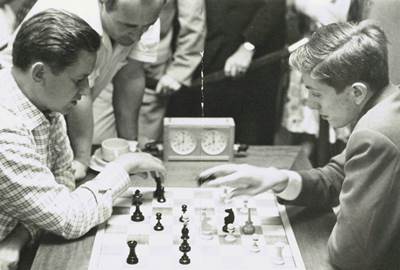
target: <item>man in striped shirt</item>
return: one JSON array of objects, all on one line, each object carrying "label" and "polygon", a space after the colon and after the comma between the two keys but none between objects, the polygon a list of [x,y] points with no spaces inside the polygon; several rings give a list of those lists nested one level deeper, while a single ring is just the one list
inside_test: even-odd
[{"label": "man in striped shirt", "polygon": [[[86,22],[71,13],[50,9],[35,15],[23,23],[15,39],[13,47],[13,65],[11,69],[0,70],[0,80],[2,84],[0,91],[0,250],[0,269],[7,269],[19,259],[19,248],[30,239],[35,241],[38,231],[45,230],[69,238],[80,237],[93,227],[105,221],[111,214],[113,201],[131,185],[129,174],[151,171],[158,171],[164,174],[164,168],[160,160],[143,153],[132,153],[123,155],[108,164],[97,177],[76,188],[71,167],[73,156],[66,131],[64,117],[74,106],[82,96],[89,93],[88,77],[95,65],[96,53],[100,46],[100,37]],[[6,256],[11,251],[15,254],[14,259]]]}]

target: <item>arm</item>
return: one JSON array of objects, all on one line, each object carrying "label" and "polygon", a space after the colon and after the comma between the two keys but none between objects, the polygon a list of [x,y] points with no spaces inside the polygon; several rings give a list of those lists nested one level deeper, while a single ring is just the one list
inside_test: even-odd
[{"label": "arm", "polygon": [[177,0],[177,17],[179,25],[179,31],[176,38],[175,50],[172,57],[173,60],[168,65],[165,75],[171,77],[181,84],[186,86],[190,86],[192,74],[197,67],[201,60],[200,52],[204,51],[204,45],[206,34],[206,28],[205,5],[204,0],[194,0],[190,1],[182,0]]},{"label": "arm", "polygon": [[136,140],[138,135],[138,120],[139,112],[143,97],[145,86],[145,81],[143,63],[132,59],[128,59],[128,64],[121,69],[115,76],[113,80],[114,89],[113,100],[113,104],[118,136],[130,140]]},{"label": "arm", "polygon": [[84,95],[75,107],[70,112],[67,117],[67,125],[68,135],[70,139],[71,146],[73,150],[74,154],[74,161],[78,163],[79,167],[84,170],[83,178],[88,165],[90,160],[94,125],[93,121],[92,98],[90,95]]},{"label": "arm", "polygon": [[[244,74],[246,72],[250,65],[254,55],[259,48],[269,48],[269,51],[277,50],[284,46],[284,39],[286,30],[285,27],[285,19],[286,5],[285,1],[277,0],[268,0],[259,7],[253,18],[249,23],[242,34],[243,42],[231,56],[226,60],[224,68],[226,76],[237,77]],[[250,50],[246,49],[245,44],[247,42],[254,46],[254,50]],[[278,31],[283,33],[276,32]]]}]

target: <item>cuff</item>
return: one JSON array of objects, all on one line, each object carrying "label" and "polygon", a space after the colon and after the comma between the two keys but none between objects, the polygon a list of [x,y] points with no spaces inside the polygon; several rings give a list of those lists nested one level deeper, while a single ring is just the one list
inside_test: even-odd
[{"label": "cuff", "polygon": [[98,190],[99,192],[104,193],[109,190],[111,191],[112,197],[114,199],[121,195],[130,185],[130,179],[129,175],[125,170],[119,163],[115,162],[109,162],[106,166],[93,180],[88,182],[93,182],[89,185],[94,185]]},{"label": "cuff", "polygon": [[286,187],[283,191],[279,192],[275,192],[275,195],[285,200],[292,200],[296,199],[299,195],[301,191],[302,185],[302,179],[300,175],[296,172],[288,170],[280,170],[283,172],[287,174],[288,176],[288,183]]}]

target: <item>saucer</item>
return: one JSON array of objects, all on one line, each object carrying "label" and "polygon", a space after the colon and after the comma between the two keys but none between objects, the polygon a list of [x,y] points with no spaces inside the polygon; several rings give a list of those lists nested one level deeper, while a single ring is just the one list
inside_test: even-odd
[{"label": "saucer", "polygon": [[[95,171],[99,172],[103,170],[104,168],[109,162],[104,160],[102,157],[102,152],[101,148],[97,148],[94,153],[91,157],[89,165],[89,168]],[[132,141],[130,142],[129,143],[129,151],[132,152],[137,152],[137,142],[133,141]]]}]

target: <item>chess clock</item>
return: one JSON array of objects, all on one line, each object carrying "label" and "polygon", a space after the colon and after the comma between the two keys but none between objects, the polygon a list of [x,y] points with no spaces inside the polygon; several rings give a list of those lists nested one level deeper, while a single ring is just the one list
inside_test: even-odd
[{"label": "chess clock", "polygon": [[234,133],[234,122],[232,118],[164,118],[164,136],[163,140],[164,158],[165,161],[194,160],[205,161],[209,160],[222,161],[228,161],[232,159],[233,155]]}]

